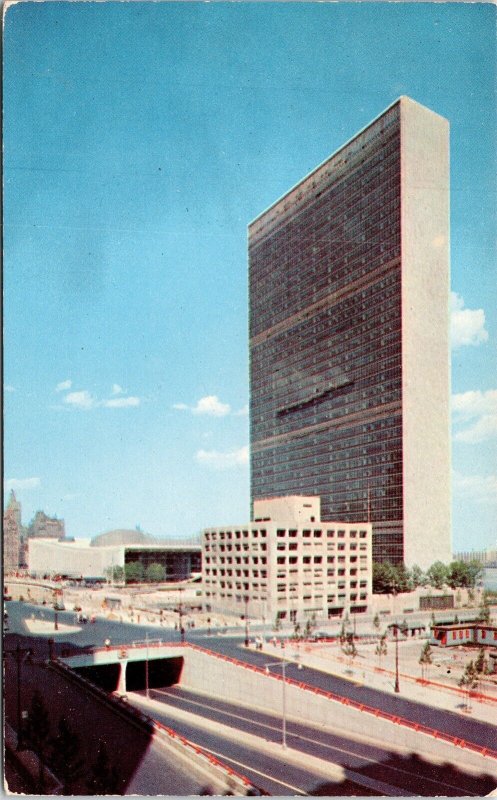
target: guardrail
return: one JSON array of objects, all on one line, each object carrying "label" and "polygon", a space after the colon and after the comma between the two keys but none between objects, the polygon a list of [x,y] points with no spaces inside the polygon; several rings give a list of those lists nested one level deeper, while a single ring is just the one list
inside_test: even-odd
[{"label": "guardrail", "polygon": [[[404,727],[423,733],[436,739],[441,740],[490,758],[497,759],[497,750],[492,749],[442,731],[368,705],[360,702],[288,677],[286,677],[286,685],[292,685],[363,712]],[[247,663],[226,655],[212,651],[190,642],[181,643],[161,642],[160,640],[153,643],[149,642],[149,647],[174,648],[189,648],[259,674],[265,677],[283,681],[282,674],[278,673],[267,674],[264,669],[256,665]],[[122,650],[126,647],[122,645],[111,645],[107,647],[94,648],[94,651]],[[146,642],[138,644],[133,642],[133,646],[146,647]]]},{"label": "guardrail", "polygon": [[[224,774],[227,778],[238,781],[251,795],[256,796],[266,795],[267,793],[255,785],[245,776],[230,767],[177,732],[131,705],[118,695],[110,695],[58,659],[49,662],[49,666],[62,674],[74,683],[84,686],[95,696],[104,703],[112,708],[147,733],[154,732],[167,737],[172,742],[180,745],[188,752],[203,760],[209,765]],[[114,650],[122,650],[117,645]],[[166,646],[173,646],[168,642]]]},{"label": "guardrail", "polygon": [[[447,742],[463,749],[469,750],[485,757],[497,759],[497,750],[492,749],[442,731],[368,705],[360,702],[288,677],[286,677],[286,684],[295,686],[298,688],[326,698],[390,722],[425,734],[433,738]],[[275,680],[282,681],[284,676],[280,673],[267,673],[261,667],[243,662],[226,655],[214,652],[188,642],[186,646],[235,665]]]}]

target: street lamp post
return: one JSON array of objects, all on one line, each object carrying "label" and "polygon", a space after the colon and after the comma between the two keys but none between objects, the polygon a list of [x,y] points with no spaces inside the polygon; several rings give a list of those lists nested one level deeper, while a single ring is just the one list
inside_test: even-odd
[{"label": "street lamp post", "polygon": [[4,654],[9,654],[15,656],[17,667],[17,750],[22,750],[22,723],[21,700],[21,666],[27,656],[31,655],[31,649],[27,648],[21,648],[18,642],[15,649],[16,650],[4,650]]},{"label": "street lamp post", "polygon": [[395,635],[395,685],[394,690],[396,693],[400,693],[399,678],[399,663],[398,640],[398,626],[396,623],[394,627]]},{"label": "street lamp post", "polygon": [[181,642],[184,643],[185,639],[185,631],[183,625],[183,612],[182,595],[183,587],[179,587],[179,609],[178,607],[179,614],[179,618],[180,634]]},{"label": "street lamp post", "polygon": [[149,698],[149,650],[148,635],[148,631],[146,634],[146,650],[145,673],[145,681],[146,697]]},{"label": "street lamp post", "polygon": [[245,647],[249,647],[249,629],[248,610],[248,606],[249,600],[248,596],[245,596],[244,600],[245,606],[245,643],[244,641]]},{"label": "street lamp post", "polygon": [[[286,664],[287,666],[286,656],[281,660],[283,661],[272,662],[265,665],[265,670],[268,675],[270,671],[269,667],[281,667],[282,671],[282,746],[285,750],[287,746],[287,720],[286,697]],[[302,670],[302,664],[298,663],[297,668]]]}]

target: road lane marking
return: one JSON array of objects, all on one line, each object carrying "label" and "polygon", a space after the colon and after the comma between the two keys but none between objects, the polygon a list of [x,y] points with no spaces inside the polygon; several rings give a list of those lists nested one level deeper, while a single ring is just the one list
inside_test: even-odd
[{"label": "road lane marking", "polygon": [[[281,731],[281,726],[272,725],[266,722],[256,721],[248,717],[219,709],[202,702],[177,694],[171,695],[171,693],[164,690],[154,689],[155,693],[169,697],[173,697],[181,702],[207,709],[228,717],[232,717],[239,721],[248,722],[253,725],[274,732]],[[287,729],[287,736],[305,742],[325,748],[330,751],[339,753],[361,759],[366,762],[377,765],[382,759],[367,756],[336,745],[323,742],[317,742],[312,738],[298,733],[294,733]],[[384,765],[384,768],[400,775],[404,775],[411,778],[429,782],[444,789],[451,788],[459,792],[461,787],[449,783],[445,780],[439,780],[426,776],[420,776],[418,773],[390,765]],[[388,752],[393,752],[374,744],[370,746]],[[471,795],[473,793],[465,791],[465,794]],[[188,713],[183,709],[176,709]],[[174,705],[169,707],[176,708]]]},{"label": "road lane marking", "polygon": [[247,770],[261,777],[265,778],[278,785],[280,785],[291,790],[292,791],[304,796],[309,796],[309,794],[301,788],[292,785],[254,768],[249,765],[232,758],[222,753],[219,753],[206,747],[202,746],[202,749],[219,759],[225,762],[230,762],[239,768]]}]

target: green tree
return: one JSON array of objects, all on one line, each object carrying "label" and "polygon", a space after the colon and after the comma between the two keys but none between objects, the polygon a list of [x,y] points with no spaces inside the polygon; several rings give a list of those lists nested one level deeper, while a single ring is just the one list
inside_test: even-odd
[{"label": "green tree", "polygon": [[481,601],[479,606],[477,618],[478,622],[489,623],[491,618],[490,603],[489,597],[485,591],[481,597]]},{"label": "green tree", "polygon": [[119,794],[119,780],[118,773],[115,767],[110,765],[107,749],[104,742],[100,741],[96,760],[93,766],[89,777],[86,782],[88,793],[94,795]]},{"label": "green tree", "polygon": [[378,613],[377,612],[373,619],[373,626],[376,632],[380,632],[379,631],[381,625],[381,621]]},{"label": "green tree", "polygon": [[410,591],[411,589],[410,575],[404,564],[395,565],[389,562],[373,562],[373,593],[380,594],[395,594]]},{"label": "green tree", "polygon": [[152,563],[147,567],[146,574],[146,579],[148,582],[157,583],[165,581],[165,575],[166,575],[164,567],[159,563]]},{"label": "green tree", "polygon": [[422,649],[421,654],[419,660],[419,664],[421,665],[422,675],[423,681],[425,677],[425,671],[427,670],[428,666],[432,664],[432,656],[430,643],[427,641]]},{"label": "green tree", "polygon": [[349,632],[346,636],[345,640],[342,645],[342,650],[345,656],[349,658],[351,667],[354,659],[357,656],[358,652],[354,641],[353,634]]},{"label": "green tree", "polygon": [[446,583],[448,575],[448,567],[440,561],[437,561],[428,568],[426,575],[428,583],[434,588],[441,590]]},{"label": "green tree", "polygon": [[479,651],[478,655],[475,661],[475,670],[479,679],[485,674],[487,673],[487,661],[485,655],[485,650],[482,646]]},{"label": "green tree", "polygon": [[473,661],[471,660],[466,666],[463,674],[458,683],[459,687],[464,688],[467,692],[467,707],[469,711],[471,707],[471,692],[478,686],[478,675]]},{"label": "green tree", "polygon": [[143,581],[144,574],[144,570],[143,565],[139,562],[130,562],[125,565],[125,579],[126,583],[137,583]]},{"label": "green tree", "polygon": [[474,588],[477,580],[480,576],[482,572],[482,567],[478,562],[474,561],[468,563],[461,561],[454,561],[448,566],[447,581],[448,585],[453,589],[460,588]]},{"label": "green tree", "polygon": [[426,579],[425,573],[423,571],[418,565],[413,565],[410,571],[410,582],[413,589],[425,585]]},{"label": "green tree", "polygon": [[107,578],[110,582],[122,583],[124,580],[124,568],[120,565],[114,565],[109,567],[105,570],[105,574]]},{"label": "green tree", "polygon": [[378,642],[375,649],[375,653],[378,657],[379,666],[381,667],[381,660],[383,656],[386,656],[387,652],[387,634],[383,632],[383,634]]},{"label": "green tree", "polygon": [[44,763],[46,756],[50,732],[50,724],[48,711],[45,705],[40,692],[35,689],[29,708],[27,721],[24,731],[24,739],[28,746],[38,757],[39,766],[38,779],[38,790],[40,794],[44,794],[45,790],[44,767]]},{"label": "green tree", "polygon": [[311,636],[313,631],[315,627],[315,615],[311,616],[313,617],[307,619],[306,622],[304,632],[305,639]]},{"label": "green tree", "polygon": [[80,742],[79,738],[72,727],[63,715],[59,721],[57,733],[51,740],[51,750],[50,765],[56,775],[62,782],[62,790],[64,795],[74,794],[74,785],[82,775],[84,763],[80,757]]}]

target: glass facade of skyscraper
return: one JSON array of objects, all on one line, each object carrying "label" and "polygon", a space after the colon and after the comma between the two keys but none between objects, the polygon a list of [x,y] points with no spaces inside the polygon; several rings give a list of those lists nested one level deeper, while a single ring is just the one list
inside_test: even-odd
[{"label": "glass facade of skyscraper", "polygon": [[252,499],[297,494],[321,496],[322,519],[373,523],[373,560],[403,560],[402,348],[401,291],[401,222],[400,111],[397,103],[254,222],[249,228],[250,290],[251,474]]}]

